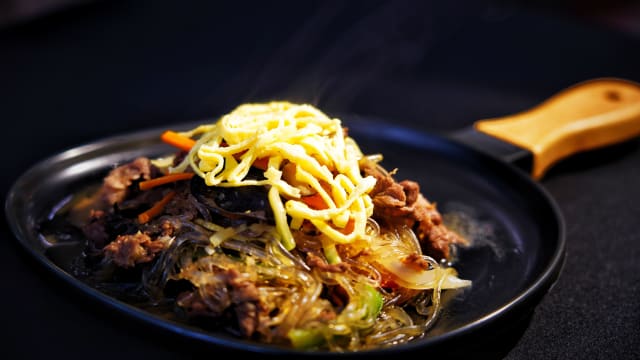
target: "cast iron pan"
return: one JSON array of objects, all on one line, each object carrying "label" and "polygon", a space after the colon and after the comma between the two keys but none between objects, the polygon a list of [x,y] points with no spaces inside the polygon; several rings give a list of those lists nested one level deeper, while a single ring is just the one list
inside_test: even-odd
[{"label": "cast iron pan", "polygon": [[[141,155],[155,157],[174,151],[159,141],[159,134],[167,128],[147,130],[111,137],[69,150],[44,160],[19,177],[8,194],[5,208],[8,221],[19,243],[47,269],[84,295],[109,309],[115,309],[128,319],[198,343],[217,351],[225,350],[250,355],[354,357],[414,352],[427,355],[442,349],[464,348],[466,338],[473,336],[493,336],[532,312],[560,275],[565,253],[565,239],[563,219],[558,207],[538,181],[554,163],[574,153],[630,139],[640,134],[640,85],[620,79],[594,79],[566,89],[535,108],[509,117],[477,121],[472,129],[464,129],[449,138],[420,133],[396,126],[391,123],[358,116],[346,116],[341,119],[365,153],[383,153],[383,165],[389,169],[398,168],[396,179],[417,179],[425,196],[437,205],[449,223],[470,235],[474,244],[458,251],[455,266],[461,277],[474,281],[470,289],[448,293],[444,311],[434,328],[422,338],[398,347],[353,353],[303,352],[236,339],[228,335],[172,322],[104,294],[74,277],[71,264],[82,248],[82,243],[42,237],[37,224],[55,212],[57,206],[81,187],[97,182],[113,167]],[[175,125],[174,130],[187,130],[196,123]]]}]

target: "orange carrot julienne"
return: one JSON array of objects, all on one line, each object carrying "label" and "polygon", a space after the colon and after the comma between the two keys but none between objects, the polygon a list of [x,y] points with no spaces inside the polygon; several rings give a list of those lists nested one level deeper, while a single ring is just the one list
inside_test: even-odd
[{"label": "orange carrot julienne", "polygon": [[267,170],[268,167],[269,157],[261,157],[263,158],[259,158],[255,159],[252,165],[253,166],[261,170]]},{"label": "orange carrot julienne", "polygon": [[355,225],[355,220],[352,218],[350,218],[344,228],[338,230],[341,232],[346,235],[348,235],[354,231]]},{"label": "orange carrot julienne", "polygon": [[303,202],[311,208],[317,210],[323,210],[328,208],[327,204],[319,193],[314,193],[316,194],[301,197],[302,202]]},{"label": "orange carrot julienne", "polygon": [[139,184],[139,189],[143,191],[162,185],[182,180],[186,180],[191,179],[194,175],[194,173],[176,173],[172,174],[168,174],[160,177],[142,181]]},{"label": "orange carrot julienne", "polygon": [[165,195],[162,199],[155,203],[152,207],[138,215],[138,221],[142,224],[147,222],[160,214],[168,202],[174,197],[176,193],[173,190]]},{"label": "orange carrot julienne", "polygon": [[166,130],[166,131],[162,133],[161,138],[162,141],[168,144],[176,147],[184,151],[188,151],[195,145],[196,141],[188,137],[182,135],[176,132],[170,130]]}]

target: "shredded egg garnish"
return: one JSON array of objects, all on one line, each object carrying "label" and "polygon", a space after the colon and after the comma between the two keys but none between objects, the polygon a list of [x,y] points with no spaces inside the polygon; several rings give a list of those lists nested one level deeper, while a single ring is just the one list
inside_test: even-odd
[{"label": "shredded egg garnish", "polygon": [[[243,104],[211,124],[202,125],[181,134],[198,140],[185,159],[178,166],[168,168],[169,172],[183,172],[189,165],[209,186],[230,187],[257,185],[269,187],[268,198],[275,217],[275,226],[285,248],[291,250],[296,246],[291,231],[301,227],[305,220],[314,225],[333,245],[350,243],[367,237],[365,230],[368,218],[373,214],[373,204],[369,194],[376,182],[375,178],[361,175],[359,164],[364,155],[354,140],[346,135],[340,119],[331,118],[313,106],[306,104],[295,104],[288,102],[268,102],[270,103]],[[257,161],[265,164],[264,179],[258,180],[246,178],[250,169]]]}]

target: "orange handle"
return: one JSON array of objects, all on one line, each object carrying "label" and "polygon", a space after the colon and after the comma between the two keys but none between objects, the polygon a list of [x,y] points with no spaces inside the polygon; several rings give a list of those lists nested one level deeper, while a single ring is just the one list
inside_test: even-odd
[{"label": "orange handle", "polygon": [[560,92],[534,108],[520,113],[503,117],[480,120],[473,124],[476,130],[526,149],[533,154],[532,178],[540,179],[550,167],[558,161],[575,153],[621,142],[628,140],[640,134],[640,84],[628,80],[613,78],[599,78],[579,83]]}]

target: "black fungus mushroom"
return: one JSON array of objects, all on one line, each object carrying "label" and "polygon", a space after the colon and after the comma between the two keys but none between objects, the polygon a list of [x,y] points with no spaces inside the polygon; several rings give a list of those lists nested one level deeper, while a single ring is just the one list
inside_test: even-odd
[{"label": "black fungus mushroom", "polygon": [[196,176],[192,178],[190,185],[193,196],[210,211],[212,218],[216,220],[215,222],[225,226],[235,226],[244,223],[266,222],[273,223],[274,219],[273,213],[268,200],[268,189],[264,186],[252,186],[230,187],[208,186],[201,177]]}]

